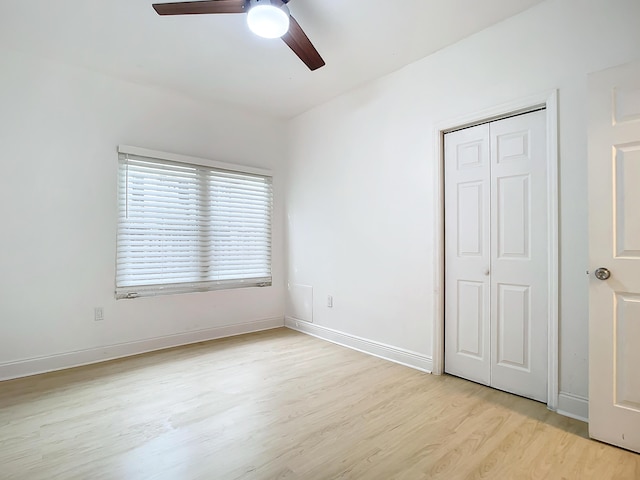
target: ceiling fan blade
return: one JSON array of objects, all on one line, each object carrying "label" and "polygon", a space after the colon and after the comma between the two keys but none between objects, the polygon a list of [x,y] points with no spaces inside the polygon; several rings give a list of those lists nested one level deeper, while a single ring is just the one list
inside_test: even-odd
[{"label": "ceiling fan blade", "polygon": [[181,2],[153,4],[153,7],[159,15],[179,15],[202,14],[242,13],[246,12],[246,0],[208,0],[206,1],[197,1]]},{"label": "ceiling fan blade", "polygon": [[312,71],[317,69],[325,65],[325,62],[295,19],[290,15],[290,24],[288,32],[281,38],[308,67]]}]

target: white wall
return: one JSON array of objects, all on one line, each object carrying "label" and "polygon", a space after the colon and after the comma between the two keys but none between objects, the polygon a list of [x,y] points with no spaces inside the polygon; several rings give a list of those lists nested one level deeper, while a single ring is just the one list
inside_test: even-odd
[{"label": "white wall", "polygon": [[[640,57],[640,3],[636,0],[549,0],[532,9],[302,115],[291,122],[287,196],[288,273],[290,282],[314,286],[314,324],[427,356],[431,356],[434,294],[441,286],[433,283],[433,245],[436,204],[432,193],[434,182],[434,127],[442,122],[540,92],[559,89],[560,143],[561,330],[560,391],[582,397],[587,396],[587,354],[588,326],[587,293],[587,197],[586,186],[587,130],[586,89],[587,73]],[[326,308],[326,296],[334,295],[334,309]]]},{"label": "white wall", "polygon": [[[205,330],[202,337],[212,334],[210,329],[267,319],[282,322],[284,290],[283,234],[281,162],[284,154],[283,125],[277,121],[184,97],[172,92],[120,81],[83,69],[7,51],[0,51],[2,70],[0,77],[0,214],[2,229],[0,244],[0,377],[28,372],[29,368],[42,369],[57,362],[41,362],[15,371],[15,361]],[[116,224],[117,147],[120,143],[274,170],[273,287],[244,289],[114,301]],[[104,306],[105,321],[93,322],[93,307]],[[106,350],[93,353],[110,356]],[[200,338],[196,332],[189,339]]]}]

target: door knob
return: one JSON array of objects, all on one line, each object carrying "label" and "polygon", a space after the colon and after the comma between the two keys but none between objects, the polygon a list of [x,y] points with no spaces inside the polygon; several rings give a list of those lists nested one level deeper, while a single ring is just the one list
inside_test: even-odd
[{"label": "door knob", "polygon": [[486,268],[488,269],[485,269],[484,274],[485,276],[489,276],[490,274],[490,269]]},{"label": "door knob", "polygon": [[608,269],[604,267],[600,267],[595,270],[595,277],[600,280],[606,280],[610,278],[611,274],[611,273]]}]

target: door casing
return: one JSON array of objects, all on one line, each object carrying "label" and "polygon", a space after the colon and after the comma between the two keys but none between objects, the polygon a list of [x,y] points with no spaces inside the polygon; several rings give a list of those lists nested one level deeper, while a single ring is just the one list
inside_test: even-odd
[{"label": "door casing", "polygon": [[437,227],[434,231],[434,272],[435,298],[433,315],[432,348],[433,374],[441,375],[444,370],[444,213],[444,137],[445,133],[463,128],[545,108],[546,114],[547,144],[547,181],[548,209],[547,213],[548,231],[548,359],[547,404],[548,408],[555,411],[558,407],[559,387],[559,304],[558,295],[559,276],[558,173],[558,90],[551,91],[516,100],[491,108],[442,122],[437,125],[434,132],[435,146],[436,171],[434,177],[434,204],[437,205],[435,223]]}]

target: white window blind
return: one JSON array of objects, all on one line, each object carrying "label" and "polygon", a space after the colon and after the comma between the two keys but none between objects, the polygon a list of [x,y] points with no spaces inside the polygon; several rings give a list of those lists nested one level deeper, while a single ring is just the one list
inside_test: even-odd
[{"label": "white window blind", "polygon": [[168,293],[178,293],[250,286],[271,286],[271,246],[272,180],[270,176],[211,167],[125,153],[119,153],[119,167],[116,298],[130,298]]}]

